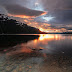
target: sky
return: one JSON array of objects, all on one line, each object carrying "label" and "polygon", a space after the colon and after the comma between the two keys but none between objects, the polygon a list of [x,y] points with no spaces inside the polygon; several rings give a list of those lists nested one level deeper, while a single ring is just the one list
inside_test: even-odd
[{"label": "sky", "polygon": [[0,13],[8,15],[15,19],[25,23],[29,25],[30,26],[35,27],[42,31],[47,32],[72,32],[72,0],[0,0]]}]

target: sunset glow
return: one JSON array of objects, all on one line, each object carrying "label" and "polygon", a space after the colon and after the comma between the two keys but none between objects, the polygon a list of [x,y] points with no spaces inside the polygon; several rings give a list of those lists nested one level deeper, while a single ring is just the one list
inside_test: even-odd
[{"label": "sunset glow", "polygon": [[45,32],[49,32],[47,29],[39,28],[40,31]]},{"label": "sunset glow", "polygon": [[39,40],[51,39],[54,39],[55,36],[53,35],[40,35]]},{"label": "sunset glow", "polygon": [[[36,18],[37,16],[31,16],[23,15],[19,15],[9,14],[8,12],[8,16],[18,17],[23,18]],[[46,12],[45,12],[40,15],[39,16],[46,15],[48,13]]]},{"label": "sunset glow", "polygon": [[16,17],[25,18],[35,18],[35,16],[31,16],[21,15],[15,15],[9,14],[7,15]]},{"label": "sunset glow", "polygon": [[[42,23],[41,21],[41,23],[34,20],[37,16],[32,16],[20,15],[16,15],[8,14],[9,16],[20,17],[20,18],[24,18],[24,23],[28,24],[30,26],[37,28],[42,32],[53,33],[57,33],[58,32],[59,33],[68,31],[64,28],[59,28],[61,29],[56,28],[52,28],[51,25],[51,24],[46,23]],[[50,17],[52,16],[48,17],[44,17],[45,14],[46,16],[47,12],[42,13],[40,16],[44,16],[42,17],[45,21],[46,22],[47,22],[54,19],[56,17]],[[71,30],[70,29],[70,31],[71,31]]]},{"label": "sunset glow", "polygon": [[72,0],[0,0],[0,72],[72,72]]},{"label": "sunset glow", "polygon": [[71,7],[72,3],[71,5],[71,0],[64,0],[66,1],[58,0],[53,1],[55,0],[44,0],[46,1],[42,0],[17,0],[19,1],[15,0],[15,1],[13,0],[9,1],[11,0],[6,1],[6,0],[4,1],[0,1],[1,5],[0,3],[0,13],[3,14],[7,15],[16,20],[26,24],[32,27],[38,28],[39,30],[43,32],[58,33],[68,33],[66,32],[70,33],[71,32],[72,34],[72,15],[71,17],[72,13]]}]

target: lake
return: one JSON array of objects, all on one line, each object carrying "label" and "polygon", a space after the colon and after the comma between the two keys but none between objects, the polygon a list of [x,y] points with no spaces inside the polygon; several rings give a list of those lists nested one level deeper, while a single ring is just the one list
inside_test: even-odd
[{"label": "lake", "polygon": [[72,72],[72,34],[41,34],[37,35],[7,35],[5,36],[1,35],[0,38],[0,72]]}]

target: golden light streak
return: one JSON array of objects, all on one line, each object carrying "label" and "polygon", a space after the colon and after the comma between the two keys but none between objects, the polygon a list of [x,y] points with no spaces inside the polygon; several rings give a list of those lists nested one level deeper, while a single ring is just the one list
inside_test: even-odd
[{"label": "golden light streak", "polygon": [[54,35],[40,35],[39,40],[51,39],[54,39]]},{"label": "golden light streak", "polygon": [[8,16],[18,17],[23,18],[35,18],[35,16],[31,16],[23,15],[18,15],[8,14]]},{"label": "golden light streak", "polygon": [[40,15],[46,15],[48,13],[46,12],[45,12]]},{"label": "golden light streak", "polygon": [[[50,33],[58,33],[56,32],[60,33],[65,32],[67,31],[72,32],[72,30],[67,30],[64,28],[59,29],[53,28],[52,29],[51,24],[46,23],[42,23],[34,21],[34,18],[36,18],[36,16],[32,16],[20,15],[15,15],[9,14],[7,15],[17,17],[24,18],[24,22],[30,26],[38,28],[40,31]],[[44,15],[48,13],[46,12],[45,12],[40,15]]]},{"label": "golden light streak", "polygon": [[34,41],[36,44],[37,40],[37,39],[35,39]]},{"label": "golden light streak", "polygon": [[28,20],[24,20],[24,22],[28,22]]},{"label": "golden light streak", "polygon": [[39,27],[39,30],[43,32],[50,32],[49,29],[46,29]]},{"label": "golden light streak", "polygon": [[[42,25],[38,27],[39,30],[43,32],[54,33],[59,33],[66,32],[66,29],[56,29],[49,27],[47,27],[50,26],[49,24],[48,26],[46,24],[46,26]],[[44,27],[45,27],[45,28],[44,29]]]},{"label": "golden light streak", "polygon": [[39,43],[40,44],[48,45],[48,42],[54,40],[61,40],[66,39],[62,37],[64,36],[59,35],[55,34],[57,35],[53,34],[40,34],[38,39],[36,39],[29,43],[29,45],[31,45],[35,47],[37,47]]},{"label": "golden light streak", "polygon": [[45,12],[37,16],[31,16],[23,15],[19,15],[9,14],[8,12],[8,16],[18,17],[23,18],[35,18],[39,16],[47,14],[47,12]]},{"label": "golden light streak", "polygon": [[30,21],[28,24],[32,24]]},{"label": "golden light streak", "polygon": [[44,29],[43,28],[39,28],[40,31],[44,31]]},{"label": "golden light streak", "polygon": [[51,41],[57,41],[62,40],[62,41],[68,38],[71,39],[70,35],[69,37],[62,36],[64,35],[54,34],[40,34],[38,39],[36,39],[28,43],[27,42],[27,46],[29,46],[33,47],[37,49],[46,49],[44,48],[48,49],[49,48],[45,47],[39,45],[45,45],[43,46],[49,45],[47,44]]}]

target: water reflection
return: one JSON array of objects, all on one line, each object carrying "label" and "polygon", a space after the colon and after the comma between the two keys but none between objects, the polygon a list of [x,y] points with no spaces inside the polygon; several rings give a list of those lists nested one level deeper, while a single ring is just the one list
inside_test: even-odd
[{"label": "water reflection", "polygon": [[39,35],[0,35],[0,50],[3,50],[1,49],[6,48],[14,46],[18,44],[24,43],[28,43],[26,42],[36,39],[38,39]]},{"label": "water reflection", "polygon": [[45,34],[47,35],[40,35],[39,40],[43,40],[48,39],[49,40],[58,39],[59,38],[58,35],[49,35]]},{"label": "water reflection", "polygon": [[[32,48],[40,49],[41,47],[43,50],[43,52],[48,53],[55,53],[60,52],[58,53],[65,51],[67,53],[66,49],[67,50],[71,50],[72,48],[72,43],[71,45],[72,41],[72,35],[65,35],[51,34],[44,34],[46,35],[41,34],[38,39],[36,39],[27,43],[26,45],[31,47]],[[68,52],[71,53],[71,52],[72,51]]]},{"label": "water reflection", "polygon": [[11,47],[7,48],[4,49],[3,52],[0,52],[0,72],[71,72],[72,70],[72,35],[65,35],[45,34],[44,35],[42,34],[38,36],[40,37],[39,38],[32,40],[27,41],[29,42],[22,42],[15,45]]}]

